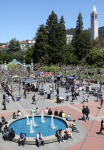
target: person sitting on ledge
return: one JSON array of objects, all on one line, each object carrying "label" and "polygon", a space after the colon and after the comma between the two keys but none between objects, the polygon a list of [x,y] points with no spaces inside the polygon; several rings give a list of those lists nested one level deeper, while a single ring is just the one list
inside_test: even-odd
[{"label": "person sitting on ledge", "polygon": [[20,110],[18,110],[17,115],[18,117],[22,117],[22,115]]},{"label": "person sitting on ledge", "polygon": [[59,130],[59,136],[58,134],[59,140],[59,142],[62,143],[61,140],[64,142],[66,142],[64,140],[64,136],[62,134],[62,129]]},{"label": "person sitting on ledge", "polygon": [[34,113],[35,115],[35,111],[34,108],[32,108],[31,113],[32,115]]},{"label": "person sitting on ledge", "polygon": [[66,111],[62,110],[62,118],[65,118],[65,112]]},{"label": "person sitting on ledge", "polygon": [[11,128],[11,132],[9,134],[9,140],[12,141],[12,140],[15,136],[15,130],[14,132],[13,128]]},{"label": "person sitting on ledge", "polygon": [[18,141],[20,147],[21,145],[24,146],[24,143],[26,139],[26,134],[24,133],[20,133],[20,137]]},{"label": "person sitting on ledge", "polygon": [[52,111],[51,108],[49,108],[48,115],[52,115]]},{"label": "person sitting on ledge", "polygon": [[54,113],[55,116],[58,116],[58,113],[57,108]]},{"label": "person sitting on ledge", "polygon": [[68,121],[72,121],[71,118],[71,113],[69,113],[66,119]]},{"label": "person sitting on ledge", "polygon": [[62,109],[59,114],[59,117],[62,117]]},{"label": "person sitting on ledge", "polygon": [[16,113],[14,111],[13,115],[13,119],[17,119]]},{"label": "person sitting on ledge", "polygon": [[44,147],[45,146],[44,139],[43,141],[42,133],[40,131],[39,134],[36,135],[36,141],[38,145],[39,149],[40,147],[40,141]]},{"label": "person sitting on ledge", "polygon": [[65,132],[67,134],[73,139],[74,139],[71,132],[70,133],[68,125],[66,125]]},{"label": "person sitting on ledge", "polygon": [[2,125],[7,124],[8,124],[8,123],[4,117],[5,116],[0,117],[2,118]]},{"label": "person sitting on ledge", "polygon": [[36,111],[36,115],[39,115],[40,112],[37,106]]},{"label": "person sitting on ledge", "polygon": [[45,110],[45,114],[48,115],[48,106]]},{"label": "person sitting on ledge", "polygon": [[79,132],[76,126],[75,121],[74,119],[70,124],[71,129],[72,127],[72,133],[75,129],[76,130],[78,134]]}]

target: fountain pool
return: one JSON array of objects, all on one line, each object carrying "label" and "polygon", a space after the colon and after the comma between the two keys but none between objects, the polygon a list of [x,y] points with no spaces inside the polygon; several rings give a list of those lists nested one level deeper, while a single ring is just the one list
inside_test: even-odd
[{"label": "fountain pool", "polygon": [[[63,130],[65,129],[66,125],[65,121],[62,120],[57,118],[53,118],[55,127],[55,129],[52,129],[51,126],[51,115],[50,117],[46,116],[44,116],[45,120],[45,123],[41,123],[41,116],[35,116],[35,123],[37,124],[36,128],[35,126],[32,127],[34,132],[35,133],[29,133],[30,129],[30,126],[25,124],[27,123],[27,118],[23,118],[15,121],[9,125],[9,128],[13,128],[15,132],[16,135],[20,135],[21,131],[22,133],[26,133],[27,137],[36,137],[36,135],[40,132],[42,132],[43,137],[47,136],[54,135],[56,134],[56,130],[59,130],[61,128]],[[30,120],[32,120],[32,117],[28,117],[30,123]]]}]

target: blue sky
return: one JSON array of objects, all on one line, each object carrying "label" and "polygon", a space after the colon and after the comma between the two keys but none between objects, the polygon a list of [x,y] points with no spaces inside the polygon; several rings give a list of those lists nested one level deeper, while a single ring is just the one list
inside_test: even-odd
[{"label": "blue sky", "polygon": [[47,20],[49,15],[50,15],[53,9],[56,14],[57,14],[59,20],[63,14],[65,22],[66,29],[73,28],[77,27],[76,26],[76,22],[79,12],[83,13],[82,14],[83,19],[83,23],[84,29],[88,29],[90,26],[90,14],[93,8],[94,2],[98,13],[98,21],[99,19],[98,26],[100,27],[104,26],[104,0],[16,0],[1,0],[0,3],[0,42],[3,43],[8,42],[13,38],[15,38],[20,41],[28,39],[31,39],[36,36],[35,35],[40,24],[46,24],[46,20]]}]

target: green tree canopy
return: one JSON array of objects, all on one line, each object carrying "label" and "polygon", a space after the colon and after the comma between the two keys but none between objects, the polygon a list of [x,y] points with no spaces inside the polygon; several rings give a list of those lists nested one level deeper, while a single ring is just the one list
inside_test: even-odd
[{"label": "green tree canopy", "polygon": [[17,41],[15,37],[13,40],[12,38],[8,47],[8,51],[6,51],[10,54],[14,52],[16,52],[20,50],[20,44],[18,40]]}]

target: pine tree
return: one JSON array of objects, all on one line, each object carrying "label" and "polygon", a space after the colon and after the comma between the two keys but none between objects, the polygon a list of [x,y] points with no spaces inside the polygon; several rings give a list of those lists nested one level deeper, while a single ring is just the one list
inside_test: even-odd
[{"label": "pine tree", "polygon": [[57,56],[58,54],[58,59],[60,63],[64,63],[65,58],[67,54],[66,53],[67,48],[66,39],[66,34],[65,23],[64,18],[62,15],[61,18],[58,24],[57,29],[57,36],[56,34],[57,38],[57,46],[58,52]]},{"label": "pine tree", "polygon": [[47,20],[46,25],[48,40],[48,45],[49,45],[48,49],[49,61],[48,60],[49,64],[53,63],[53,64],[57,63],[58,60],[57,55],[58,51],[57,46],[57,36],[56,35],[58,23],[58,18],[56,14],[55,15],[54,11],[52,11],[51,16],[50,14]]},{"label": "pine tree", "polygon": [[33,57],[34,63],[36,63],[41,62],[46,63],[47,59],[46,61],[46,55],[48,55],[47,46],[47,35],[45,26],[43,24],[41,25],[40,26],[36,34],[36,38],[37,36],[36,41],[33,53]]}]

